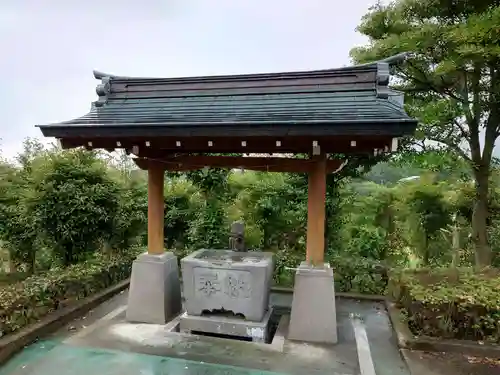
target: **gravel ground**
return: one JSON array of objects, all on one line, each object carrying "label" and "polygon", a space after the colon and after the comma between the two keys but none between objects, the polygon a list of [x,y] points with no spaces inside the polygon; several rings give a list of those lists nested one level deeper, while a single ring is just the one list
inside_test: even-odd
[{"label": "gravel ground", "polygon": [[[418,352],[414,351],[411,356],[418,360],[431,371],[435,374],[452,375],[500,375],[500,358],[487,358],[475,357],[463,354],[455,353],[440,353]],[[428,375],[432,375],[430,371]]]}]

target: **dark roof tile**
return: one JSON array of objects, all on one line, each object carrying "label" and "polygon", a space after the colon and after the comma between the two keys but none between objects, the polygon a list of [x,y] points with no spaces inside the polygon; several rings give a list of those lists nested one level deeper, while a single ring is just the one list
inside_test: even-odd
[{"label": "dark roof tile", "polygon": [[97,87],[98,101],[94,102],[91,111],[80,118],[60,123],[40,126],[45,135],[57,136],[57,129],[86,126],[120,126],[159,126],[167,128],[185,126],[203,127],[213,125],[287,124],[291,126],[322,123],[334,126],[364,123],[368,124],[393,123],[411,124],[412,131],[417,123],[405,113],[401,100],[392,100],[391,96],[397,94],[389,89],[389,62],[379,62],[371,64],[338,69],[302,72],[202,77],[178,78],[145,78],[119,77],[94,71],[95,77],[103,81]]}]

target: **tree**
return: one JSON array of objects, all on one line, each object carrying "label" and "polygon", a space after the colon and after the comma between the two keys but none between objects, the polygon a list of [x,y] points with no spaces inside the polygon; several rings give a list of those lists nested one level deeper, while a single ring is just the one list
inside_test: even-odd
[{"label": "tree", "polygon": [[231,172],[230,170],[222,168],[202,168],[204,169],[189,171],[184,174],[187,180],[199,189],[204,199],[204,207],[197,212],[189,231],[189,237],[192,243],[197,243],[206,248],[217,248],[226,246],[229,232],[226,224],[224,207],[223,202],[228,203],[225,199],[228,195],[228,178]]},{"label": "tree", "polygon": [[15,159],[19,165],[17,168],[4,162],[0,166],[0,214],[2,223],[0,226],[0,238],[4,240],[9,250],[9,254],[11,261],[11,265],[23,263],[27,265],[27,270],[29,274],[34,273],[36,256],[40,234],[30,210],[31,181],[33,165],[34,161],[45,152],[45,147],[38,140],[30,138],[26,138],[23,143],[23,152],[19,153]]},{"label": "tree", "polygon": [[4,241],[4,245],[8,248],[11,265],[11,271],[14,271],[17,265],[23,263],[27,265],[28,273],[32,274],[35,270],[35,259],[37,248],[38,231],[34,224],[33,219],[28,210],[29,184],[24,170],[19,170],[7,164],[0,164],[0,239]]},{"label": "tree", "polygon": [[200,195],[197,190],[190,182],[183,178],[170,177],[165,187],[165,191],[164,200],[166,208],[164,212],[164,241],[166,249],[179,248],[185,248],[189,243],[189,231],[193,224],[199,216],[200,210]]},{"label": "tree", "polygon": [[23,152],[18,154],[16,157],[16,161],[21,165],[22,169],[26,171],[28,174],[31,173],[32,164],[35,159],[43,154],[46,150],[43,144],[38,140],[34,138],[27,137],[23,142]]},{"label": "tree", "polygon": [[65,266],[77,262],[98,248],[99,243],[104,239],[109,239],[110,235],[115,227],[115,218],[120,209],[118,184],[108,176],[105,164],[96,158],[95,153],[79,150],[63,151],[51,153],[41,160],[37,167],[33,181],[32,214],[36,221],[38,226],[52,242],[55,257]]},{"label": "tree", "polygon": [[398,0],[388,5],[377,4],[363,18],[358,30],[371,39],[368,46],[353,49],[350,54],[356,62],[373,61],[403,52],[411,52],[410,58],[395,68],[396,86],[405,92],[408,112],[420,120],[414,141],[425,148],[430,147],[447,148],[466,160],[472,170],[476,186],[475,193],[476,199],[472,224],[476,266],[488,266],[491,262],[491,251],[488,241],[487,231],[489,180],[493,149],[500,132],[500,6],[498,1],[438,0]]},{"label": "tree", "polygon": [[442,192],[440,191],[439,186],[428,182],[414,186],[407,199],[407,203],[416,217],[415,224],[416,232],[419,237],[416,244],[425,266],[429,266],[431,258],[439,255],[432,251],[431,241],[436,239],[451,223],[452,216],[449,208],[444,201]]},{"label": "tree", "polygon": [[105,238],[110,246],[115,249],[125,250],[139,241],[140,236],[146,231],[147,225],[147,187],[143,180],[135,179],[128,177],[119,183],[119,201],[118,210],[113,218],[113,229]]}]

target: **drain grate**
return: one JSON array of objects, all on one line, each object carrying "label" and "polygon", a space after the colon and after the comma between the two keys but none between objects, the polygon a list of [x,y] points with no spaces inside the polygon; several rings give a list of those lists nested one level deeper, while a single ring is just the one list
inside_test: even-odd
[{"label": "drain grate", "polygon": [[220,334],[207,332],[195,331],[191,331],[191,334],[202,336],[213,337],[231,340],[241,341],[248,342],[252,342],[252,338],[250,337],[240,336],[236,336],[225,334]]}]

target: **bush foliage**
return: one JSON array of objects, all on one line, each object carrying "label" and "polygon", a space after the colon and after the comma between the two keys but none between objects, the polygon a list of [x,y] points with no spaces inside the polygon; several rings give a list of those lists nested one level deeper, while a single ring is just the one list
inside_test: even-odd
[{"label": "bush foliage", "polygon": [[[335,292],[344,292],[374,295],[384,295],[388,284],[388,277],[386,267],[379,261],[362,257],[358,258],[342,256],[333,256],[328,260],[334,270]],[[300,255],[289,251],[285,250],[276,252],[275,259],[275,271],[273,277],[275,285],[286,287],[293,287],[295,271],[294,269],[304,260]]]},{"label": "bush foliage", "polygon": [[132,262],[139,251],[130,251],[111,258],[100,257],[67,267],[63,269],[56,268],[49,271],[40,276],[31,276],[23,281],[0,288],[0,334],[6,334],[11,333],[28,324],[35,322],[48,313],[63,307],[72,302],[89,296],[130,277]]},{"label": "bush foliage", "polygon": [[[133,257],[129,252],[147,243],[147,173],[134,168],[127,157],[110,158],[108,154],[78,150],[45,149],[29,141],[18,163],[0,163],[0,232],[2,268],[0,276],[2,331],[9,333],[70,301],[83,297],[127,277]],[[329,175],[327,181],[327,215],[325,260],[334,267],[336,291],[384,295],[388,284],[388,270],[474,266],[474,250],[470,240],[474,196],[470,181],[451,167],[439,172],[439,166],[448,163],[446,154],[429,152],[426,158],[402,157],[381,163],[368,172],[355,163],[340,175]],[[205,169],[184,174],[166,174],[164,195],[165,211],[165,248],[174,252],[180,258],[202,247],[227,248],[229,227],[234,220],[245,222],[245,243],[249,249],[275,252],[274,284],[278,286],[293,286],[295,269],[305,258],[307,211],[307,176],[299,174],[276,174]],[[494,170],[491,177],[490,222],[489,233],[494,250],[498,249],[500,213],[499,174]],[[434,328],[426,328],[424,314],[434,313],[425,299],[419,311],[408,309],[415,321],[414,328],[429,335]],[[423,296],[441,296],[439,292],[426,294],[406,277],[395,280],[415,302]],[[475,290],[484,291],[485,299],[493,298],[488,291],[495,279],[471,278],[472,288],[452,291],[464,295]],[[497,319],[492,307],[484,304],[480,319]],[[475,325],[480,324],[483,334],[474,333],[473,337],[494,337],[484,324],[474,321]],[[410,172],[419,174],[417,179],[400,180]],[[483,297],[474,297],[478,307]],[[444,323],[436,316],[436,327]],[[436,334],[447,334],[442,328]],[[456,336],[468,337],[469,333]]]},{"label": "bush foliage", "polygon": [[441,269],[395,272],[391,275],[390,294],[403,309],[410,327],[414,334],[448,338],[486,341],[500,344],[500,279],[498,270],[493,269],[477,272],[470,268],[459,268],[455,269]]}]

